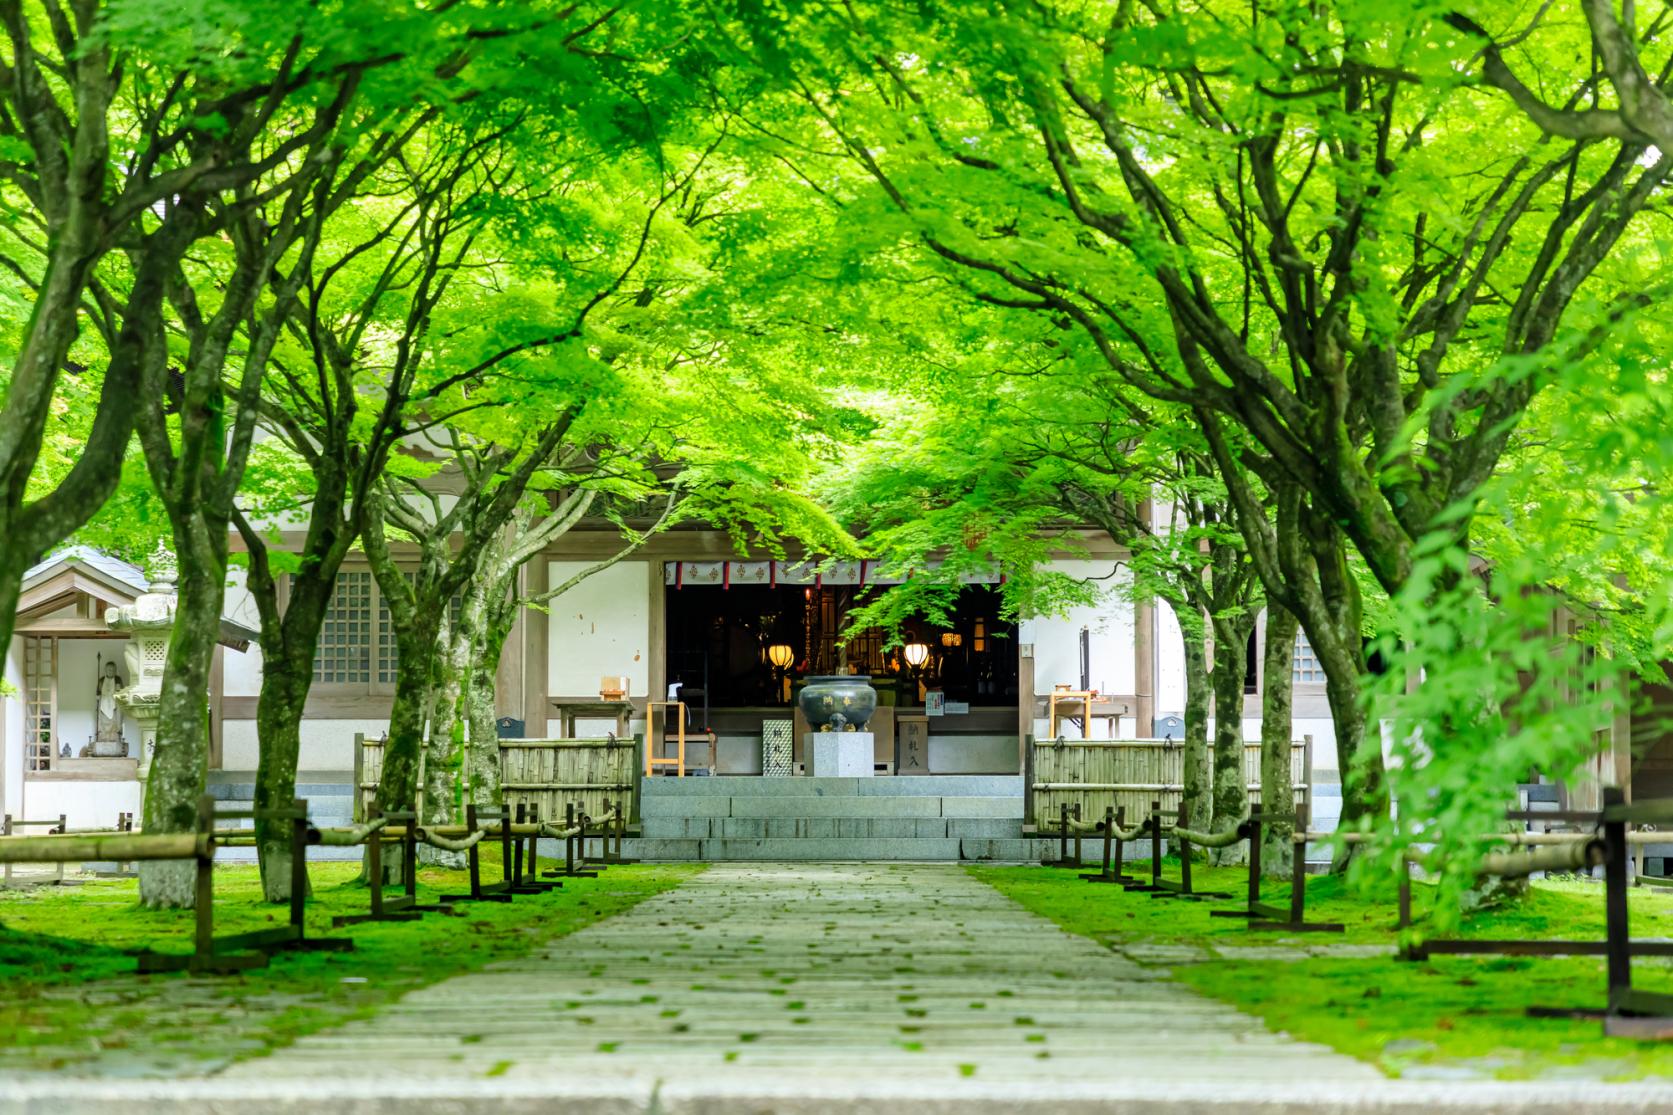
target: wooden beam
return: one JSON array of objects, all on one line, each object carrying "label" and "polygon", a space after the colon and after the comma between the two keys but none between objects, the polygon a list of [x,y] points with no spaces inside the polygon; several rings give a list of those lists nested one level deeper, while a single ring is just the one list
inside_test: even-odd
[{"label": "wooden beam", "polygon": [[665,576],[663,562],[650,562],[648,570],[648,627],[647,698],[662,699],[667,693],[667,628]]},{"label": "wooden beam", "polygon": [[[548,680],[548,635],[549,617],[545,611],[525,609],[523,640],[523,717],[527,734],[533,739],[546,736],[546,724],[550,715],[547,692]],[[524,566],[525,592],[531,595],[545,592],[549,587],[550,572],[548,558],[544,555],[537,555]]]},{"label": "wooden beam", "polygon": [[210,675],[208,696],[210,724],[208,765],[211,770],[223,769],[223,720],[225,647],[217,644],[214,649]]}]

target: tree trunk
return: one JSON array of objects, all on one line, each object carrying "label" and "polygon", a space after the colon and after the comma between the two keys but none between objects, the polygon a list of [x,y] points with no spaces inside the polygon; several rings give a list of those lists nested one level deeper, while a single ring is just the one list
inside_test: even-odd
[{"label": "tree trunk", "polygon": [[462,822],[464,802],[471,799],[467,793],[465,754],[466,746],[464,721],[461,716],[461,700],[470,665],[470,642],[452,624],[445,632],[433,664],[433,686],[430,696],[430,741],[425,782],[427,802],[434,795],[436,806],[426,808],[437,815],[444,804],[450,821]]},{"label": "tree trunk", "polygon": [[[158,711],[159,727],[144,800],[144,831],[169,833],[191,831],[195,825],[197,801],[205,791],[209,745],[208,691],[211,666],[218,639],[225,584],[226,527],[223,522],[217,535],[214,525],[195,515],[189,523],[176,525],[175,534],[180,569],[178,605],[167,655]],[[151,907],[190,906],[195,892],[195,865],[187,860],[142,863],[139,868],[141,901]]]},{"label": "tree trunk", "polygon": [[[395,690],[376,803],[379,808],[388,811],[402,811],[414,808],[418,787],[418,758],[423,746],[423,734],[431,693],[431,671],[439,629],[434,619],[421,619],[417,628],[404,637],[398,630],[397,643],[400,665],[396,673]],[[436,822],[448,819],[433,812],[426,801],[425,821]]]},{"label": "tree trunk", "polygon": [[1311,552],[1319,598],[1311,611],[1325,623],[1302,621],[1326,677],[1326,693],[1331,708],[1343,789],[1342,825],[1353,828],[1360,817],[1386,817],[1389,809],[1380,737],[1367,739],[1367,719],[1363,702],[1363,684],[1367,670],[1362,629],[1362,604],[1358,582],[1349,566],[1345,539],[1334,524],[1304,507],[1301,514],[1305,543]]},{"label": "tree trunk", "polygon": [[480,804],[497,804],[500,799],[500,775],[501,771],[496,711],[496,673],[502,645],[486,647],[473,663],[462,696],[464,719],[470,726],[470,738],[466,756],[466,774],[473,802]]},{"label": "tree trunk", "polygon": [[[259,745],[254,799],[257,810],[285,807],[295,799],[301,720],[312,677],[313,644],[308,644],[306,655],[299,646],[286,645],[263,657],[261,686],[256,715]],[[264,899],[270,902],[288,902],[291,888],[290,823],[257,819],[254,823]]]},{"label": "tree trunk", "polygon": [[[1215,727],[1212,754],[1212,818],[1209,831],[1221,831],[1240,822],[1247,803],[1242,721],[1246,667],[1247,621],[1241,614],[1233,618],[1215,619],[1214,626],[1216,635],[1212,670]],[[1216,862],[1242,862],[1243,852],[1239,844],[1229,848],[1213,850],[1212,857]]]},{"label": "tree trunk", "polygon": [[[1293,815],[1294,789],[1292,782],[1291,749],[1293,730],[1293,657],[1299,623],[1295,616],[1279,605],[1268,602],[1263,674],[1261,743],[1261,799],[1263,812]],[[1294,824],[1268,821],[1262,827],[1261,865],[1264,873],[1276,877],[1287,877],[1293,865],[1291,838]]]},{"label": "tree trunk", "polygon": [[1174,606],[1182,621],[1186,694],[1184,721],[1182,797],[1191,826],[1200,831],[1207,830],[1212,818],[1211,770],[1207,731],[1211,694],[1206,628],[1199,617],[1189,616],[1181,605]]}]

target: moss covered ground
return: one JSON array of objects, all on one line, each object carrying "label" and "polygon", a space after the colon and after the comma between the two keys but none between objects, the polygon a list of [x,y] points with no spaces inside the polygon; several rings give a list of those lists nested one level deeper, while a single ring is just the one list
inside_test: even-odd
[{"label": "moss covered ground", "polygon": [[[975,866],[970,871],[1016,901],[1068,930],[1116,947],[1143,962],[1165,965],[1191,987],[1262,1018],[1269,1027],[1368,1061],[1393,1076],[1488,1076],[1506,1078],[1577,1075],[1607,1079],[1673,1077],[1673,1044],[1604,1038],[1597,1020],[1529,1018],[1530,1006],[1599,1007],[1606,987],[1602,958],[1435,957],[1424,962],[1398,959],[1394,893],[1359,897],[1336,875],[1308,878],[1307,920],[1342,922],[1343,934],[1302,934],[1248,929],[1240,920],[1210,918],[1210,910],[1236,907],[1237,901],[1184,902],[1082,881],[1076,868]],[[1603,939],[1602,887],[1593,881],[1541,881],[1514,906],[1464,915],[1458,937]],[[1633,936],[1673,938],[1673,889],[1639,888],[1630,897]],[[1673,961],[1641,959],[1634,962],[1634,985],[1646,990],[1673,991]],[[1241,869],[1194,867],[1195,887],[1243,894],[1245,875]],[[1413,887],[1418,931],[1429,926],[1435,890],[1421,882]],[[1288,903],[1288,882],[1268,881],[1262,898],[1279,905]],[[1167,862],[1166,876],[1177,878],[1177,863]]]},{"label": "moss covered ground", "polygon": [[[67,1070],[103,1074],[151,1076],[210,1070],[232,1060],[256,1056],[313,1031],[370,1013],[410,990],[519,955],[680,884],[700,866],[616,866],[594,879],[566,879],[562,889],[505,903],[460,903],[458,916],[427,914],[420,921],[359,924],[332,931],[332,916],[365,912],[369,893],[357,880],[358,864],[332,863],[310,866],[314,895],[307,907],[307,931],[312,936],[350,936],[354,952],[276,953],[269,967],[234,975],[135,975],[134,951],[190,952],[194,919],[190,910],[150,910],[139,905],[135,880],[92,880],[76,886],[0,891],[0,1073]],[[262,903],[255,867],[229,866],[216,869],[216,927],[219,934],[283,925],[287,908]],[[425,867],[418,873],[420,901],[467,888],[464,871]]]}]

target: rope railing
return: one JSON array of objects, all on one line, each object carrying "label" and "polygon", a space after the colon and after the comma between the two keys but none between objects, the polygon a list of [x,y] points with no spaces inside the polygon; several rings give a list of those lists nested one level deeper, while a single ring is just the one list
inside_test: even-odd
[{"label": "rope railing", "polygon": [[[1604,788],[1604,807],[1592,812],[1508,811],[1507,822],[1575,822],[1593,830],[1562,833],[1493,832],[1480,834],[1474,841],[1490,846],[1472,864],[1478,876],[1516,879],[1538,874],[1604,869],[1605,939],[1599,940],[1435,938],[1413,941],[1411,867],[1430,863],[1435,851],[1421,847],[1404,848],[1398,856],[1400,956],[1420,960],[1435,954],[1548,956],[1593,954],[1607,959],[1607,999],[1603,1009],[1530,1008],[1532,1016],[1601,1018],[1606,1036],[1673,1039],[1673,995],[1643,992],[1631,986],[1631,959],[1637,956],[1673,957],[1673,941],[1630,939],[1627,888],[1635,878],[1630,872],[1632,847],[1667,842],[1665,831],[1627,831],[1627,825],[1673,821],[1673,799],[1627,804],[1620,788]],[[1095,829],[1105,834],[1104,868],[1080,877],[1162,897],[1197,898],[1214,896],[1191,888],[1191,846],[1224,847],[1247,841],[1248,890],[1241,908],[1211,910],[1209,916],[1243,918],[1250,929],[1274,929],[1286,932],[1343,931],[1344,925],[1306,920],[1306,846],[1311,842],[1337,842],[1362,848],[1376,845],[1376,834],[1311,831],[1304,805],[1292,813],[1252,811],[1234,828],[1213,834],[1188,829],[1183,809],[1170,826],[1157,801],[1152,803],[1149,816],[1135,828],[1124,827],[1124,809],[1109,808],[1098,822],[1086,822],[1068,805],[1061,807],[1057,834],[1062,842]],[[1261,896],[1263,837],[1271,825],[1291,829],[1292,874],[1288,909],[1264,903]],[[1145,884],[1122,874],[1123,844],[1147,833],[1151,844],[1151,882]],[[1179,845],[1181,879],[1176,881],[1160,879],[1161,839],[1164,831]],[[1667,884],[1666,880],[1635,876],[1640,881]]]},{"label": "rope railing", "polygon": [[461,838],[457,839],[442,835],[433,828],[418,825],[414,827],[414,833],[418,841],[443,851],[455,853],[464,853],[473,849],[490,834],[490,829],[486,827],[474,829]]},{"label": "rope railing", "polygon": [[[377,813],[364,823],[320,829],[309,824],[305,800],[280,809],[224,809],[207,794],[200,799],[195,830],[177,833],[133,832],[126,827],[109,830],[68,830],[63,818],[37,824],[50,830],[45,835],[0,835],[0,864],[38,863],[62,865],[88,859],[129,863],[194,859],[197,864],[195,949],[190,955],[139,954],[139,971],[231,972],[265,965],[274,949],[352,949],[352,940],[308,938],[303,930],[303,905],[308,891],[305,850],[308,845],[367,848],[370,911],[333,918],[334,927],[366,921],[414,920],[424,912],[455,913],[452,903],[463,900],[510,901],[513,895],[546,893],[563,883],[538,879],[538,839],[566,841],[566,869],[545,875],[596,875],[585,868],[585,840],[589,834],[616,835],[616,858],[605,862],[619,862],[626,811],[619,800],[595,819],[570,804],[566,824],[543,821],[535,804],[519,803],[515,807],[467,805],[464,823],[419,824],[417,811]],[[213,859],[219,848],[253,846],[256,836],[253,827],[226,827],[222,822],[260,820],[290,821],[291,917],[284,927],[216,937],[213,928]],[[419,843],[468,856],[471,893],[445,896],[437,903],[418,903],[416,889],[416,854]],[[399,866],[405,895],[390,899],[384,898],[383,849],[386,844],[399,844],[404,852]],[[488,839],[500,842],[505,868],[501,882],[481,882],[479,850]]]}]

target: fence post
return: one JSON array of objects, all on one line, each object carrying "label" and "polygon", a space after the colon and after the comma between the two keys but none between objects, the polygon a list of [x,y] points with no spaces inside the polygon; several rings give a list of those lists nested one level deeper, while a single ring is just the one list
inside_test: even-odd
[{"label": "fence post", "polygon": [[1076,802],[1073,807],[1072,815],[1076,825],[1074,836],[1075,851],[1074,858],[1074,866],[1080,866],[1082,861],[1082,834],[1078,824],[1082,819],[1081,803]]},{"label": "fence post", "polygon": [[614,857],[618,863],[624,861],[624,841],[626,824],[625,803],[619,799],[616,803],[616,815]]},{"label": "fence post", "polygon": [[[373,921],[381,919],[383,912],[383,885],[382,854],[383,834],[381,830],[370,834],[367,845],[369,894],[370,901],[369,910]],[[367,810],[368,821],[375,821],[381,814],[381,810],[374,806]],[[408,822],[409,831],[413,826],[413,822]]]},{"label": "fence post", "polygon": [[1104,820],[1104,834],[1102,862],[1102,872],[1106,877],[1112,875],[1112,852],[1115,823],[1115,811],[1113,806],[1106,808]]},{"label": "fence post", "polygon": [[403,842],[403,861],[402,868],[405,893],[410,897],[416,898],[416,854],[417,840],[416,831],[421,819],[415,808],[407,822]]},{"label": "fence post", "polygon": [[[1123,840],[1117,835],[1114,841],[1113,874],[1118,880],[1124,877],[1123,854],[1124,850]],[[1121,806],[1116,809],[1114,825],[1118,828],[1124,828],[1125,806]]]},{"label": "fence post", "polygon": [[214,807],[214,798],[206,794],[198,799],[196,821],[197,831],[202,845],[196,858],[196,868],[194,902],[195,910],[195,956],[200,963],[208,961],[213,954],[213,896],[212,892]]},{"label": "fence post", "polygon": [[532,802],[528,806],[528,820],[535,829],[530,833],[527,851],[527,877],[530,882],[538,881],[537,857],[538,853],[539,825],[539,810],[538,803]]},{"label": "fence post", "polygon": [[[512,886],[520,885],[523,875],[523,848],[521,839],[513,836],[511,843],[509,871],[506,877],[508,884]],[[523,823],[526,813],[526,803],[519,801],[515,808],[515,819],[518,824]],[[511,818],[508,814],[502,824],[508,824]]]},{"label": "fence post", "polygon": [[[482,896],[480,876],[480,862],[479,851],[480,841],[476,841],[468,851],[468,862],[470,893],[472,900],[479,900]],[[465,813],[467,837],[477,829],[476,807],[474,803],[467,803]]]},{"label": "fence post", "polygon": [[[292,804],[291,851],[290,924],[299,941],[304,935],[304,914],[305,892],[308,882],[306,863],[307,805],[306,799],[294,799]],[[376,884],[381,888],[381,877]]]},{"label": "fence post", "polygon": [[1188,829],[1189,819],[1187,805],[1181,800],[1175,825],[1174,834],[1181,862],[1181,894],[1190,895],[1192,891],[1190,843],[1181,834],[1182,830]]},{"label": "fence post", "polygon": [[574,836],[572,831],[575,826],[575,807],[573,802],[566,802],[565,807],[565,868],[566,874],[573,875],[575,871],[574,846]]},{"label": "fence post", "polygon": [[[1628,910],[1628,899],[1626,821],[1606,819],[1602,823],[1606,858],[1604,866],[1606,931],[1606,949],[1608,980],[1608,1009],[1613,1013],[1623,1009],[1631,993],[1631,961]],[[1625,803],[1624,791],[1618,787],[1603,787],[1603,803],[1605,810]]]},{"label": "fence post", "polygon": [[1290,921],[1298,925],[1304,921],[1305,907],[1305,885],[1306,881],[1305,856],[1307,841],[1308,809],[1304,807],[1297,809],[1296,824],[1292,839],[1293,844],[1292,887],[1290,899]]},{"label": "fence post", "polygon": [[1060,866],[1068,862],[1068,836],[1069,804],[1060,802],[1060,828],[1059,835],[1060,839],[1059,862]]},{"label": "fence post", "polygon": [[1161,863],[1161,816],[1159,800],[1152,800],[1151,805],[1150,821],[1152,854],[1151,861],[1152,888],[1157,888],[1160,881]]}]

